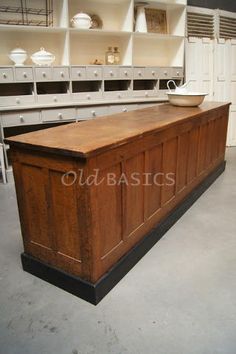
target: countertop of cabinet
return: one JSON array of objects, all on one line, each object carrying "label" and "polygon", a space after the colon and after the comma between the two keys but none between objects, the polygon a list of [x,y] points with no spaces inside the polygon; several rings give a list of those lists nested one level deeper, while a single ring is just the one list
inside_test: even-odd
[{"label": "countertop of cabinet", "polygon": [[136,139],[140,139],[148,134],[160,131],[189,119],[194,118],[204,112],[230,105],[228,103],[210,102],[206,102],[198,107],[178,107],[168,104],[161,104],[150,107],[124,113],[115,114],[83,122],[70,124],[24,134],[9,138],[5,140],[10,146],[14,146],[20,148],[43,151],[64,155],[86,158],[102,152],[125,144]]}]

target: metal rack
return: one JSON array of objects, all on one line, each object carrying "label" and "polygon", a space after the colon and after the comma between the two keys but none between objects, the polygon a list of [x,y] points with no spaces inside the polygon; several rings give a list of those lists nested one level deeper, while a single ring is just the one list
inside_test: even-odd
[{"label": "metal rack", "polygon": [[53,0],[45,0],[37,1],[37,5],[38,3],[42,4],[40,8],[37,8],[30,6],[30,0],[19,0],[14,2],[14,7],[13,5],[9,5],[9,1],[6,0],[4,5],[4,1],[1,1],[0,10],[0,24],[11,25],[39,26],[47,26],[45,27],[53,26]]}]

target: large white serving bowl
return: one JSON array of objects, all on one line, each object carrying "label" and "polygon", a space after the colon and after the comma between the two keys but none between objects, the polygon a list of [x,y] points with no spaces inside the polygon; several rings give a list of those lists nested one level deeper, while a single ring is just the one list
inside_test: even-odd
[{"label": "large white serving bowl", "polygon": [[181,93],[171,92],[167,92],[168,97],[169,101],[172,105],[179,106],[184,106],[188,107],[192,106],[196,106],[200,105],[203,101],[206,95],[208,95],[207,93],[193,92]]}]

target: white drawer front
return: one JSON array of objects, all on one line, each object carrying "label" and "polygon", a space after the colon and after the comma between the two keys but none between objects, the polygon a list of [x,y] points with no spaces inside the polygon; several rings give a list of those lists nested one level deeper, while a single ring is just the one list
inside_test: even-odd
[{"label": "white drawer front", "polygon": [[11,113],[4,113],[2,116],[2,123],[4,127],[13,126],[27,125],[34,124],[39,124],[40,122],[40,113],[35,111],[21,111],[23,112]]},{"label": "white drawer front", "polygon": [[134,91],[133,92],[133,97],[143,97],[147,98],[152,97],[157,97],[159,96],[156,90],[136,90]]},{"label": "white drawer front", "polygon": [[173,68],[172,69],[172,77],[176,78],[180,77],[181,79],[183,76],[183,68],[181,67],[175,67]]},{"label": "white drawer front", "polygon": [[159,77],[162,79],[166,79],[164,78],[168,79],[172,77],[172,69],[168,67],[164,67],[159,69],[161,70],[159,71],[160,73]]},{"label": "white drawer front", "polygon": [[109,99],[117,99],[126,98],[130,96],[131,95],[130,90],[127,90],[123,91],[108,91],[104,92],[103,97]]},{"label": "white drawer front", "polygon": [[52,68],[50,67],[36,67],[35,69],[36,81],[45,81],[52,80]]},{"label": "white drawer front", "polygon": [[150,79],[158,79],[159,77],[159,69],[155,67],[147,67],[145,70],[145,78]]},{"label": "white drawer front", "polygon": [[125,105],[121,104],[119,105],[113,105],[109,107],[109,114],[113,114],[117,113],[128,112],[134,110],[138,108],[138,105],[136,104],[129,104]]},{"label": "white drawer front", "polygon": [[103,74],[104,78],[114,79],[119,77],[119,67],[115,66],[108,66],[103,68]]},{"label": "white drawer front", "polygon": [[102,79],[102,68],[97,66],[90,66],[92,67],[87,67],[86,70],[87,75],[87,79],[100,80]]},{"label": "white drawer front", "polygon": [[76,120],[76,109],[74,108],[64,108],[60,109],[52,109],[42,110],[42,121],[44,122],[55,121],[72,120]]},{"label": "white drawer front", "polygon": [[57,67],[53,68],[53,80],[58,81],[68,81],[69,79],[69,68],[67,67]]},{"label": "white drawer front", "polygon": [[96,92],[89,92],[73,93],[72,96],[72,100],[75,101],[92,102],[90,101],[102,99],[102,92],[100,91]]},{"label": "white drawer front", "polygon": [[74,67],[72,67],[71,70],[71,76],[72,80],[85,80],[87,78],[86,73],[86,67],[78,66]]},{"label": "white drawer front", "polygon": [[0,71],[0,83],[7,82],[13,82],[13,69],[11,68],[1,68]]},{"label": "white drawer front", "polygon": [[46,94],[44,95],[38,95],[38,103],[46,104],[51,103],[61,103],[68,102],[70,99],[70,94]]},{"label": "white drawer front", "polygon": [[15,74],[17,82],[18,81],[33,81],[33,72],[32,68],[20,68],[16,67],[15,70]]},{"label": "white drawer front", "polygon": [[133,69],[130,67],[120,67],[119,73],[119,77],[122,78],[132,79],[133,75]]},{"label": "white drawer front", "polygon": [[85,120],[95,118],[99,116],[103,116],[108,114],[108,107],[102,106],[93,106],[95,107],[90,107],[78,108],[77,114],[78,120]]},{"label": "white drawer front", "polygon": [[145,67],[134,67],[133,72],[134,79],[140,79],[145,78]]},{"label": "white drawer front", "polygon": [[6,96],[0,97],[0,106],[20,106],[18,107],[22,106],[36,102],[35,101],[35,99],[33,95],[24,95],[22,96]]}]

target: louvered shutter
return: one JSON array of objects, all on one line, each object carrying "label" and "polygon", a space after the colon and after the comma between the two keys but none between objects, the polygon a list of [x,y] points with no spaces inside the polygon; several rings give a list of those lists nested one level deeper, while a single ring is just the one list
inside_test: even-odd
[{"label": "louvered shutter", "polygon": [[190,37],[199,37],[214,38],[214,14],[207,14],[195,12],[188,10],[187,15],[187,36]]}]

